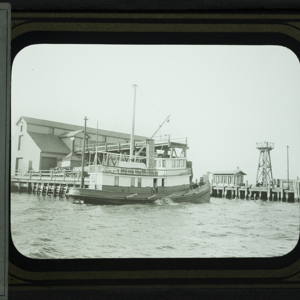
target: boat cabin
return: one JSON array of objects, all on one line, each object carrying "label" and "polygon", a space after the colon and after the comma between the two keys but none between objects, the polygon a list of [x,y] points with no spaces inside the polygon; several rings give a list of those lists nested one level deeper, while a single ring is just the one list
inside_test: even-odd
[{"label": "boat cabin", "polygon": [[187,166],[186,150],[188,149],[187,143],[173,142],[169,139],[165,141],[156,141],[153,139],[149,139],[142,143],[135,144],[135,154],[131,156],[124,146],[119,148],[124,150],[111,152],[95,149],[95,164],[89,166],[90,181],[89,188],[99,190],[140,193],[152,191],[154,193],[168,189],[174,191],[189,188],[190,184],[191,168]]}]

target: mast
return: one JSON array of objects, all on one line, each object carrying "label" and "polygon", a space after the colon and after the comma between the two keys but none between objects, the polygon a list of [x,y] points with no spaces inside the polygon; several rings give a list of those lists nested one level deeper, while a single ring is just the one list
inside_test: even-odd
[{"label": "mast", "polygon": [[289,150],[288,152],[289,146],[287,146],[287,188],[289,191]]},{"label": "mast", "polygon": [[98,143],[98,122],[97,120],[97,124],[96,139],[96,144],[95,155],[94,164],[97,165],[98,161],[98,155],[97,151]]},{"label": "mast", "polygon": [[85,187],[84,186],[84,163],[85,151],[85,147],[86,131],[86,123],[88,119],[87,118],[86,116],[84,119],[85,120],[84,129],[84,137],[83,141],[82,156],[82,163],[81,180],[81,188]]},{"label": "mast", "polygon": [[132,128],[131,134],[130,147],[130,160],[134,159],[133,158],[134,142],[134,136],[135,120],[135,113],[136,97],[136,89],[137,85],[135,84],[133,84],[134,90],[134,94],[133,107],[133,111]]}]

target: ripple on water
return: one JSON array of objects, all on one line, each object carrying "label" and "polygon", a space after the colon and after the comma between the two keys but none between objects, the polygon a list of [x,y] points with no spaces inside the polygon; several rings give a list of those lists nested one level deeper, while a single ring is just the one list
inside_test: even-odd
[{"label": "ripple on water", "polygon": [[11,217],[11,229],[13,241],[18,251],[29,257],[41,259],[52,258],[121,257],[244,257],[279,256],[290,252],[298,242],[299,235],[300,203],[267,202],[261,201],[216,198],[211,198],[211,202],[203,204],[175,203],[171,199],[157,200],[153,204],[145,205],[102,206],[80,204],[73,204],[70,200],[58,198],[16,193],[12,194]]}]

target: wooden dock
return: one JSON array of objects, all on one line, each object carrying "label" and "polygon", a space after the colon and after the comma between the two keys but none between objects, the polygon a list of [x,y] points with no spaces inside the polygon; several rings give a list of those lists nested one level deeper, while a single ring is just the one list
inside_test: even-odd
[{"label": "wooden dock", "polygon": [[[32,172],[24,174],[17,174],[11,177],[11,192],[17,192],[15,191],[24,192],[42,194],[47,195],[62,196],[67,194],[70,187],[80,187],[81,183],[81,175],[79,172],[75,173],[71,171],[58,172],[52,171],[41,171],[37,172]],[[88,188],[89,182],[89,178],[84,178],[84,186]]]},{"label": "wooden dock", "polygon": [[293,188],[285,189],[281,183],[281,187],[275,186],[270,186],[266,187],[260,186],[248,186],[247,184],[242,186],[233,186],[219,185],[215,185],[211,187],[211,197],[219,197],[231,199],[236,198],[242,199],[263,200],[273,201],[294,202],[300,202],[299,182],[295,181],[293,184]]}]

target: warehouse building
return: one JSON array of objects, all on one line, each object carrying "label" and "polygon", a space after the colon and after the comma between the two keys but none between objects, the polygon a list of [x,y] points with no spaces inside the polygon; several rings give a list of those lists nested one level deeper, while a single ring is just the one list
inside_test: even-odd
[{"label": "warehouse building", "polygon": [[[17,128],[17,133],[11,138],[11,174],[24,173],[30,171],[49,170],[50,168],[64,166],[79,166],[81,163],[81,157],[74,153],[74,148],[83,145],[84,133],[84,128],[81,126],[33,118],[27,117],[20,117],[16,124]],[[130,139],[130,134],[122,133],[87,127],[86,130],[86,145],[96,144],[98,139],[98,145],[105,144],[128,143]],[[135,141],[144,141],[146,137],[135,135]]]}]

